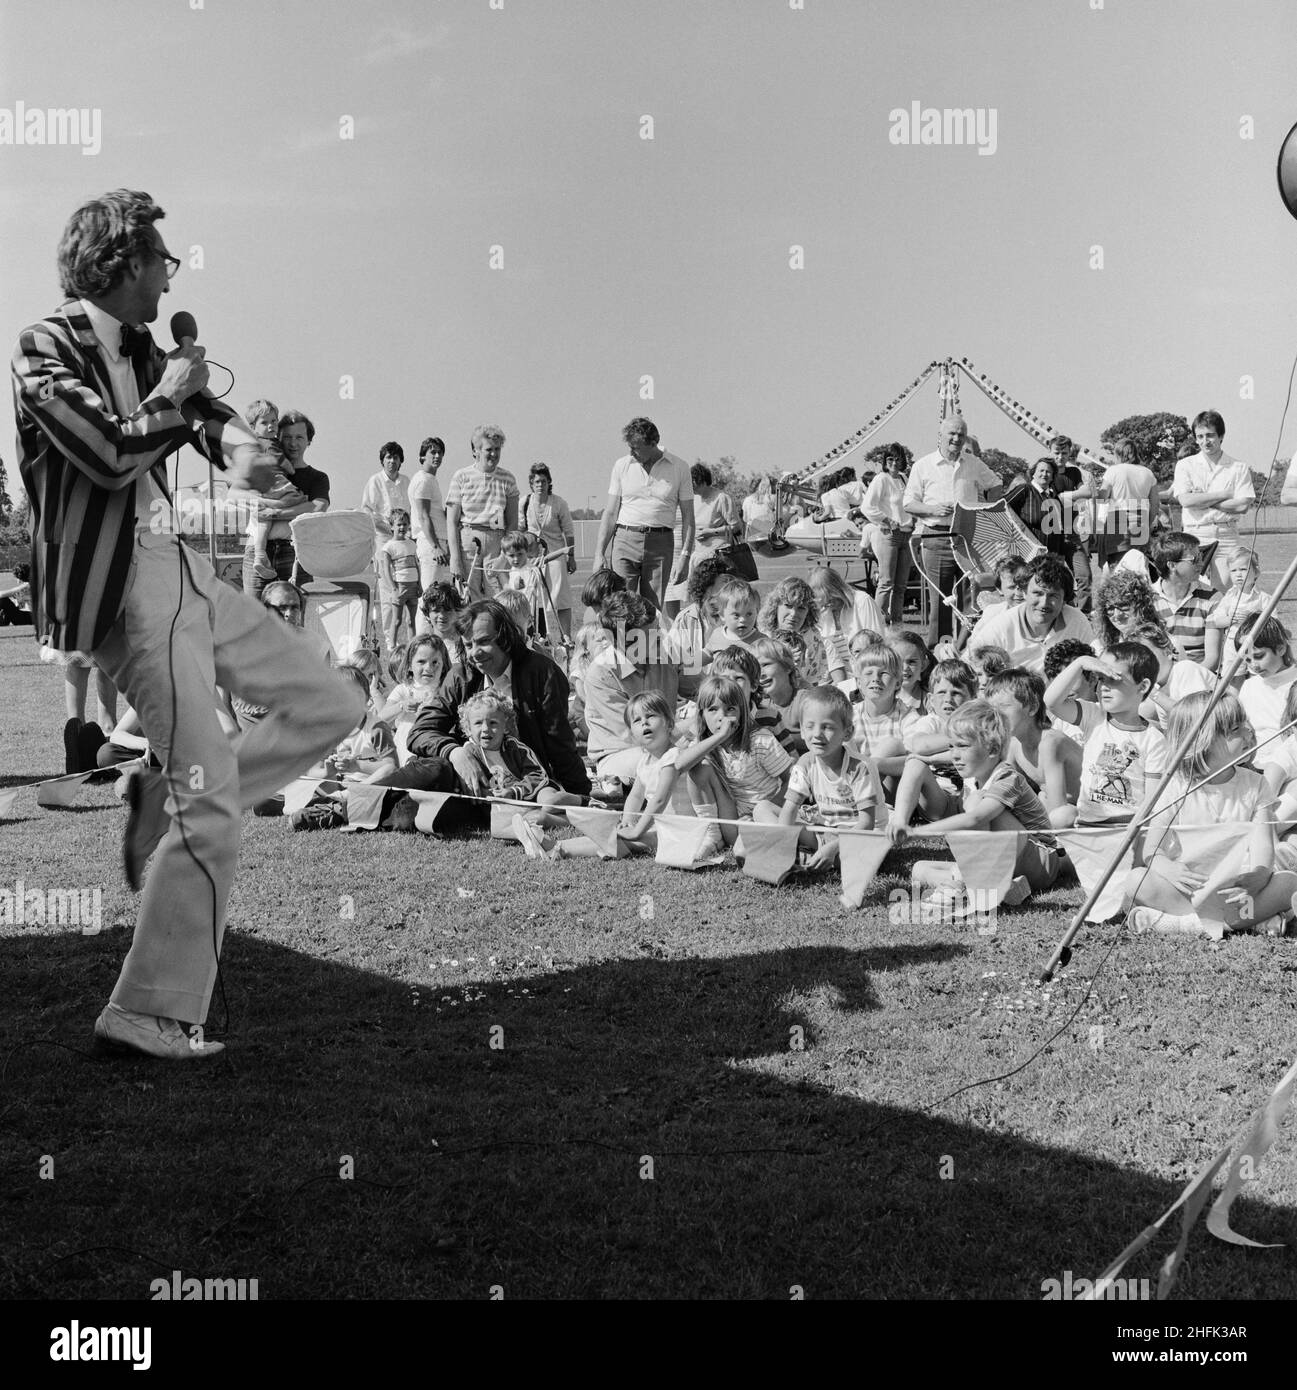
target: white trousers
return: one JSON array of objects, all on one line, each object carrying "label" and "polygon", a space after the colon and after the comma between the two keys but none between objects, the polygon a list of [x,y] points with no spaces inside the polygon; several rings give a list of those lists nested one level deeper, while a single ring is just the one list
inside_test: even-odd
[{"label": "white trousers", "polygon": [[[93,656],[136,712],[167,780],[170,827],[158,848],[147,877],[133,939],[111,999],[123,1009],[202,1024],[209,1006],[239,848],[241,812],[299,776],[361,721],[364,702],[359,687],[321,664],[318,647],[305,635],[217,578],[207,560],[171,536],[142,533],[137,540],[124,610]],[[269,711],[265,718],[232,743],[222,730],[216,706],[218,685]]]}]

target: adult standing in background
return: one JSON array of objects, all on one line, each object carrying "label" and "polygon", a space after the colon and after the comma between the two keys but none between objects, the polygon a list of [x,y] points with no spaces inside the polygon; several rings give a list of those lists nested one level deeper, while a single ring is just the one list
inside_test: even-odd
[{"label": "adult standing in background", "polygon": [[[549,553],[555,553],[555,558],[545,562],[545,574],[551,598],[564,636],[571,637],[571,611],[572,603],[568,576],[576,570],[574,527],[568,502],[553,492],[552,475],[546,462],[536,462],[530,467],[528,479],[529,491],[522,504],[521,517],[523,528],[538,536]],[[567,555],[556,554],[566,548]]]},{"label": "adult standing in background", "polygon": [[706,464],[700,462],[693,464],[690,470],[691,483],[695,499],[695,546],[690,563],[691,570],[703,559],[713,557],[720,548],[733,544],[739,533],[739,516],[733,497],[726,491],[714,484],[713,474]]},{"label": "adult standing in background", "polygon": [[[959,576],[950,541],[950,530],[955,500],[968,505],[997,500],[1004,490],[998,475],[974,455],[962,457],[968,433],[965,421],[960,416],[949,416],[940,424],[937,450],[917,460],[907,480],[903,501],[905,512],[917,518],[924,574],[937,586],[943,599],[953,595]],[[952,633],[953,619],[946,602],[933,601],[928,628],[928,644],[932,647],[941,636]]]},{"label": "adult standing in background", "polygon": [[1090,611],[1093,582],[1093,558],[1101,549],[1096,538],[1097,520],[1095,501],[1098,492],[1093,477],[1077,463],[1079,448],[1067,435],[1057,434],[1049,444],[1055,461],[1053,488],[1060,508],[1062,545],[1055,551],[1064,557],[1072,570],[1075,589],[1075,607],[1086,614]]},{"label": "adult standing in background", "polygon": [[750,544],[756,544],[769,538],[776,520],[775,505],[775,491],[778,485],[777,477],[770,475],[762,475],[757,484],[755,491],[743,499],[741,514],[744,527],[744,539]]},{"label": "adult standing in background", "polygon": [[875,601],[884,620],[896,626],[902,622],[905,597],[912,562],[909,546],[914,523],[903,507],[906,482],[904,453],[899,445],[889,445],[885,453],[882,472],[875,475],[864,496],[862,509],[866,525],[862,534],[861,555],[872,553],[878,564],[878,574]]},{"label": "adult standing in background", "polygon": [[473,433],[471,443],[474,462],[458,470],[452,477],[446,495],[447,531],[452,574],[468,586],[470,597],[480,599],[485,595],[483,565],[497,556],[505,533],[518,528],[519,489],[514,475],[499,466],[506,435],[497,426],[479,425]]},{"label": "adult standing in background", "polygon": [[1198,453],[1180,460],[1175,466],[1172,495],[1182,507],[1181,530],[1193,536],[1204,546],[1216,542],[1217,548],[1208,576],[1218,593],[1228,589],[1226,573],[1230,552],[1239,545],[1238,523],[1256,501],[1249,466],[1225,453],[1221,447],[1225,433],[1224,420],[1218,412],[1209,409],[1196,415],[1192,426]]},{"label": "adult standing in background", "polygon": [[404,461],[403,447],[394,440],[382,444],[379,452],[380,470],[367,481],[362,495],[361,506],[373,519],[377,536],[377,550],[394,535],[390,519],[393,512],[399,510],[409,514],[408,479],[400,472]]},{"label": "adult standing in background", "polygon": [[[327,510],[330,504],[330,483],[327,474],[306,464],[305,455],[314,438],[315,426],[301,411],[292,410],[278,417],[277,430],[278,452],[277,467],[303,497],[296,502],[244,492],[239,502],[255,512],[258,520],[270,522],[267,540],[268,555],[276,579],[310,583],[311,577],[297,562],[289,523],[297,516]],[[257,572],[254,546],[250,535],[244,557],[242,571],[244,592],[259,600],[268,580]],[[254,402],[253,407],[274,408],[269,402]],[[227,503],[240,494],[236,489],[232,495],[227,492]]]},{"label": "adult standing in background", "polygon": [[[437,473],[444,459],[445,445],[439,437],[424,438],[420,447],[419,470],[410,481],[408,489],[412,531],[416,544],[420,570],[420,588],[423,593],[438,579],[440,567],[448,563],[449,553],[445,544],[445,506],[437,479]],[[418,632],[423,633],[431,630],[428,620],[420,608],[417,621]]]},{"label": "adult standing in background", "polygon": [[[596,546],[596,568],[610,567],[627,582],[628,590],[638,593],[662,610],[668,585],[681,583],[688,573],[695,533],[693,490],[689,468],[682,459],[659,448],[660,432],[651,420],[639,416],[628,423],[622,434],[630,452],[615,461],[610,478],[608,501],[601,519]],[[673,571],[674,529],[677,510],[681,519],[681,553]],[[674,616],[679,604],[666,607],[667,617]]]},{"label": "adult standing in background", "polygon": [[1105,528],[1105,557],[1109,566],[1116,565],[1131,550],[1146,550],[1156,524],[1165,519],[1156,474],[1140,462],[1135,442],[1121,438],[1112,449],[1113,460],[1105,470],[1100,485],[1100,495],[1109,498],[1108,519]]}]

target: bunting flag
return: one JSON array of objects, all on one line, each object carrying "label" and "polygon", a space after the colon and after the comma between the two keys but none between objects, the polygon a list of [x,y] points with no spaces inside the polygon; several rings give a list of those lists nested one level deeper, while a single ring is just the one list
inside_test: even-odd
[{"label": "bunting flag", "polygon": [[[1106,1289],[1119,1274],[1127,1262],[1146,1247],[1159,1233],[1165,1223],[1176,1210],[1190,1198],[1199,1198],[1193,1209],[1195,1218],[1210,1191],[1211,1184],[1220,1168],[1228,1158],[1231,1146],[1226,1146],[1204,1165],[1181,1193],[1172,1206],[1136,1237],[1097,1278],[1088,1292],[1080,1296],[1077,1301],[1098,1301],[1104,1299]],[[1171,1286],[1159,1279],[1158,1298],[1163,1299]],[[1189,1221],[1188,1226],[1182,1225],[1182,1242],[1187,1241]],[[1173,1268],[1169,1276],[1173,1283],[1176,1272]],[[1172,1264],[1169,1256],[1166,1266]]]},{"label": "bunting flag", "polygon": [[865,833],[844,835],[839,838],[839,854],[843,889],[840,899],[843,906],[856,909],[862,906],[864,898],[878,871],[890,847],[888,836],[879,831]]},{"label": "bunting flag", "polygon": [[1229,1145],[1207,1162],[1179,1199],[1185,1203],[1182,1217],[1180,1238],[1175,1248],[1164,1262],[1160,1271],[1156,1298],[1163,1301],[1169,1294],[1178,1274],[1188,1242],[1192,1227],[1210,1195],[1214,1179],[1228,1157]]},{"label": "bunting flag", "polygon": [[0,791],[0,818],[7,817],[12,814],[20,788],[16,788]]},{"label": "bunting flag", "polygon": [[[1127,826],[1055,831],[1055,838],[1065,850],[1076,871],[1080,884],[1087,898],[1108,870],[1117,847],[1127,831]],[[1108,877],[1101,893],[1085,919],[1092,923],[1101,923],[1121,915],[1125,909],[1124,882],[1127,873],[1134,866],[1134,845],[1131,845]]]},{"label": "bunting flag", "polygon": [[305,807],[317,793],[320,785],[319,779],[309,778],[299,778],[283,789],[284,808],[283,815],[289,816]]},{"label": "bunting flag", "polygon": [[594,842],[602,858],[611,859],[618,857],[618,844],[616,832],[621,820],[621,812],[601,809],[569,807],[566,811],[568,822],[580,833]]},{"label": "bunting flag", "polygon": [[716,854],[703,858],[703,851],[714,831],[713,823],[693,816],[658,814],[653,821],[657,836],[656,862],[665,866],[693,870],[722,863],[723,855]]},{"label": "bunting flag", "polygon": [[435,822],[442,808],[454,793],[409,790],[408,794],[416,803],[418,808],[414,828],[426,834],[433,835]]},{"label": "bunting flag", "polygon": [[356,784],[348,787],[346,797],[347,831],[375,831],[380,829],[384,799],[390,789],[383,786],[364,784]]},{"label": "bunting flag", "polygon": [[526,809],[517,802],[508,802],[492,801],[490,808],[490,837],[517,842],[517,838],[512,827],[512,820],[519,814],[525,814]]},{"label": "bunting flag", "polygon": [[92,774],[88,772],[71,774],[41,782],[37,786],[37,801],[39,806],[48,809],[58,809],[70,807],[78,800],[86,782]]},{"label": "bunting flag", "polygon": [[745,822],[740,837],[735,846],[735,855],[742,858],[743,873],[778,887],[784,881],[796,863],[800,827],[749,823]]},{"label": "bunting flag", "polygon": [[1019,848],[1019,832],[964,831],[950,834],[946,838],[972,902],[982,910],[998,906],[1013,879]]},{"label": "bunting flag", "polygon": [[1263,1107],[1256,1113],[1242,1151],[1232,1165],[1228,1179],[1207,1218],[1207,1229],[1218,1238],[1230,1243],[1257,1248],[1274,1248],[1274,1244],[1254,1241],[1233,1231],[1229,1223],[1230,1209],[1244,1183],[1255,1178],[1261,1160],[1276,1141],[1279,1127],[1291,1103],[1297,1080],[1297,1062],[1293,1063]]}]

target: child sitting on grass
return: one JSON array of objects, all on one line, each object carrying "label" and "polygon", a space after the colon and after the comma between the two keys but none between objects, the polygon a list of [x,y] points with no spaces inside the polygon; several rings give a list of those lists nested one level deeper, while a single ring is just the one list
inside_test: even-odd
[{"label": "child sitting on grass", "polygon": [[464,665],[467,659],[463,639],[455,629],[455,618],[463,606],[463,602],[454,585],[445,581],[434,581],[425,591],[420,602],[420,629],[438,637],[445,646],[452,665]]},{"label": "child sitting on grass", "polygon": [[936,664],[931,674],[928,696],[929,713],[919,716],[907,728],[905,740],[906,755],[921,757],[931,766],[939,784],[952,795],[957,793],[962,783],[949,756],[952,743],[949,720],[956,710],[977,697],[977,683],[975,673],[963,660],[948,659]]},{"label": "child sitting on grass", "polygon": [[409,757],[406,740],[418,712],[437,692],[450,666],[449,657],[442,640],[431,634],[424,634],[411,640],[393,664],[392,673],[397,682],[378,711],[378,719],[392,727],[400,762],[405,763]]},{"label": "child sitting on grass", "polygon": [[[1069,637],[1048,648],[1043,659],[1043,671],[1045,684],[1047,689],[1057,676],[1079,657],[1096,655],[1094,649],[1090,644]],[[1052,727],[1066,735],[1079,745],[1083,746],[1086,736],[1078,725],[1071,724],[1049,709]],[[1093,674],[1088,671],[1076,690],[1077,698],[1093,704],[1097,701]]]},{"label": "child sitting on grass", "polygon": [[[1142,642],[1113,643],[1102,658],[1080,656],[1059,674],[1045,692],[1046,707],[1079,728],[1085,738],[1075,805],[1051,806],[1050,818],[1056,827],[1128,824],[1166,769],[1168,748],[1161,732],[1140,713],[1157,674],[1157,658]],[[1094,678],[1097,696],[1096,704],[1077,699],[1075,693],[1089,677]]]},{"label": "child sitting on grass", "polygon": [[984,590],[977,595],[976,606],[980,613],[1003,612],[1008,607],[1015,606],[1024,601],[1028,572],[1027,563],[1018,556],[1010,556],[1001,560],[993,571],[995,587],[989,590]]},{"label": "child sitting on grass", "polygon": [[1297,679],[1290,633],[1283,623],[1273,616],[1261,623],[1257,614],[1243,620],[1238,629],[1240,643],[1250,638],[1251,645],[1246,661],[1249,674],[1237,694],[1258,742],[1265,742],[1273,737],[1281,724],[1283,710],[1289,689]]},{"label": "child sitting on grass", "polygon": [[1262,769],[1270,790],[1278,802],[1279,836],[1291,835],[1297,821],[1297,682],[1288,688],[1279,728],[1281,732],[1273,741],[1257,750],[1254,763]]},{"label": "child sitting on grass", "polygon": [[[884,796],[875,770],[868,760],[847,750],[847,741],[852,731],[852,710],[848,698],[834,686],[820,686],[806,690],[801,709],[801,736],[808,750],[792,769],[782,808],[775,818],[780,825],[803,825],[798,838],[799,849],[810,856],[804,866],[809,871],[830,868],[839,861],[840,839],[831,828],[873,829]],[[769,822],[772,818],[768,807],[758,807],[753,819]],[[831,830],[812,830],[809,826],[827,827]]]},{"label": "child sitting on grass", "polygon": [[1154,687],[1141,708],[1142,715],[1165,731],[1170,711],[1189,694],[1213,690],[1217,679],[1204,665],[1183,658],[1159,619],[1155,621],[1135,624],[1122,640],[1137,642],[1152,651],[1159,665]]},{"label": "child sitting on grass", "polygon": [[[1045,809],[1021,773],[1003,758],[1009,735],[1003,716],[984,700],[976,700],[959,707],[950,717],[952,760],[964,783],[960,792],[953,795],[941,787],[929,765],[917,756],[907,760],[888,827],[890,841],[898,845],[914,834],[938,836],[971,829],[1021,833],[1012,885],[1002,901],[1010,906],[1053,884],[1058,874],[1058,856],[1049,833],[1052,828]],[[943,861],[920,861],[914,865],[913,880],[917,887],[936,890],[935,900],[953,903],[963,896],[963,883],[956,864]],[[929,822],[916,830],[910,822],[920,810]]]},{"label": "child sitting on grass", "polygon": [[977,677],[979,697],[983,697],[989,680],[1005,671],[1013,668],[1013,661],[1008,651],[996,645],[978,645],[967,652],[966,657],[968,663]]},{"label": "child sitting on grass", "polygon": [[1216,629],[1222,633],[1221,671],[1227,668],[1236,655],[1239,626],[1244,619],[1259,614],[1273,597],[1257,587],[1260,571],[1259,558],[1256,551],[1239,548],[1228,559],[1227,574],[1231,586],[1222,596],[1209,615],[1207,621],[1208,627]]},{"label": "child sitting on grass", "polygon": [[379,784],[397,770],[398,758],[394,734],[389,725],[378,718],[371,699],[371,682],[360,663],[344,662],[336,668],[340,674],[355,681],[365,694],[367,704],[363,719],[322,764],[323,777],[311,802],[290,817],[293,832],[338,828],[347,825],[347,783]]},{"label": "child sitting on grass", "polygon": [[[1275,801],[1265,778],[1251,768],[1232,763],[1256,742],[1238,698],[1226,692],[1209,713],[1149,823],[1136,866],[1125,878],[1126,896],[1132,906],[1127,919],[1134,930],[1185,931],[1220,939],[1227,930],[1283,934],[1292,912],[1297,873],[1276,870]],[[1252,828],[1243,855],[1228,853],[1214,865],[1188,862],[1177,826],[1205,827],[1249,824]],[[1169,744],[1178,749],[1202,715],[1211,696],[1201,693],[1188,696],[1170,715]]]},{"label": "child sitting on grass", "polygon": [[1055,812],[1065,813],[1075,806],[1079,792],[1082,768],[1082,743],[1053,729],[1045,698],[1046,688],[1041,675],[1024,668],[1012,668],[989,679],[981,696],[1002,714],[1011,732],[1005,758],[1021,771],[1052,817]]},{"label": "child sitting on grass", "polygon": [[861,697],[855,711],[853,744],[860,753],[874,762],[881,776],[899,777],[905,761],[905,739],[908,729],[918,717],[905,709],[897,700],[900,682],[898,657],[894,650],[880,641],[861,646],[852,653],[852,668]]},{"label": "child sitting on grass", "polygon": [[[699,797],[698,784],[707,782],[705,775],[696,782],[687,775],[706,755],[677,742],[674,710],[660,691],[645,691],[632,696],[625,708],[625,722],[642,753],[617,832],[617,857],[656,853],[658,841],[653,819],[660,813],[715,819],[717,812],[716,802]],[[532,840],[535,846],[551,858],[584,858],[600,856],[599,848],[587,837],[582,836],[556,843]],[[696,857],[698,864],[715,858],[724,848],[719,826],[713,825]]]},{"label": "child sitting on grass", "polygon": [[800,736],[801,712],[807,687],[801,675],[799,653],[791,642],[800,641],[796,633],[781,629],[777,637],[762,637],[754,645],[754,654],[759,664],[761,693],[764,700],[757,713],[758,726],[768,728],[783,748],[794,756],[806,751]]},{"label": "child sitting on grass", "polygon": [[848,678],[850,671],[850,642],[855,635],[863,630],[876,634],[879,641],[886,630],[886,623],[872,597],[848,584],[842,575],[826,564],[815,566],[808,578],[808,584],[818,606],[817,628],[824,651],[824,668],[827,673],[826,683],[840,683]]},{"label": "child sitting on grass", "polygon": [[906,630],[896,633],[887,643],[896,652],[900,666],[900,683],[896,699],[909,713],[920,714],[924,713],[926,692],[930,679],[930,669],[933,665],[933,658],[923,637],[917,633]]},{"label": "child sitting on grass", "polygon": [[717,600],[720,611],[720,625],[713,631],[706,644],[707,650],[716,653],[735,645],[746,647],[750,652],[753,642],[761,635],[756,625],[760,606],[759,595],[753,586],[741,579],[733,576],[718,587]]}]

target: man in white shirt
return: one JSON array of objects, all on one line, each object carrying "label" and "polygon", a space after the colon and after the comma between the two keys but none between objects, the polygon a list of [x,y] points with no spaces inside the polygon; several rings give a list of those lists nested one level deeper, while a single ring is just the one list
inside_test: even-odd
[{"label": "man in white shirt", "polygon": [[369,478],[362,494],[361,507],[373,518],[380,544],[393,537],[390,515],[395,509],[409,512],[408,481],[401,472],[405,454],[400,444],[394,441],[390,441],[381,446],[379,455],[380,471]]},{"label": "man in white shirt", "polygon": [[[684,583],[694,543],[694,498],[689,466],[679,457],[659,448],[660,433],[652,421],[639,416],[626,426],[622,435],[630,451],[613,464],[607,503],[602,517],[596,545],[596,568],[610,567],[627,581],[628,591],[638,593],[661,610],[668,585]],[[681,517],[681,554],[672,571],[676,511]]]},{"label": "man in white shirt", "polygon": [[[436,476],[444,457],[445,445],[439,437],[428,437],[420,445],[420,469],[410,481],[408,489],[412,533],[416,541],[420,570],[420,588],[424,591],[437,580],[439,567],[447,563],[448,554],[443,538],[445,526],[443,500]],[[431,630],[427,619],[420,610],[419,623],[421,632]]]},{"label": "man in white shirt", "polygon": [[977,622],[968,640],[967,649],[970,653],[983,646],[997,646],[1008,652],[1015,665],[1043,674],[1045,651],[1057,642],[1070,638],[1087,643],[1093,643],[1094,635],[1089,619],[1070,603],[1074,593],[1074,578],[1070,568],[1061,557],[1045,553],[1029,565],[1025,601],[1006,610],[996,609]]},{"label": "man in white shirt", "polygon": [[[940,425],[937,450],[916,460],[906,485],[903,501],[905,511],[916,518],[921,541],[924,577],[937,585],[944,600],[954,593],[958,575],[949,537],[955,501],[967,506],[997,500],[1005,490],[997,474],[972,453],[961,458],[968,435],[967,426],[961,416],[950,416]],[[953,621],[946,602],[933,602],[928,628],[929,646],[952,631]]]},{"label": "man in white shirt", "polygon": [[1221,446],[1225,431],[1224,420],[1218,412],[1210,410],[1198,413],[1193,422],[1194,438],[1200,452],[1176,463],[1172,494],[1182,507],[1181,529],[1204,545],[1214,541],[1220,543],[1207,576],[1219,593],[1228,588],[1225,571],[1231,553],[1239,544],[1238,521],[1255,502],[1255,492],[1248,466],[1223,452]]},{"label": "man in white shirt", "polygon": [[1110,500],[1107,517],[1105,557],[1109,566],[1117,565],[1130,550],[1143,550],[1147,547],[1156,523],[1164,519],[1161,499],[1155,473],[1139,462],[1135,444],[1130,439],[1120,439],[1106,456],[1108,460],[1100,486],[1100,495]]}]

